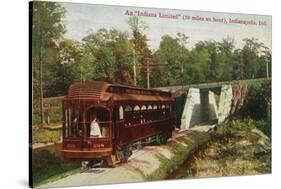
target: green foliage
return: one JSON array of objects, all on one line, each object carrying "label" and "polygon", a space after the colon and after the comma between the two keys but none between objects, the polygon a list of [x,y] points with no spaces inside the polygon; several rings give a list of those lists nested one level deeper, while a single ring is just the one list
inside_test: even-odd
[{"label": "green foliage", "polygon": [[[164,156],[160,155],[158,157],[161,163],[160,162],[160,167],[154,172],[150,175],[146,176],[145,180],[162,180],[168,177],[169,173],[170,174],[182,164],[188,157],[192,155],[192,153],[198,149],[203,145],[210,140],[210,134],[205,132],[195,132],[193,133],[188,133],[190,134],[186,136],[178,143],[174,142],[169,142],[168,145],[171,150],[173,157],[170,159],[165,158]],[[179,144],[182,143],[186,144],[186,146]]]},{"label": "green foliage", "polygon": [[[130,27],[131,31],[131,37],[130,42],[132,43],[133,47],[133,61],[135,62],[136,66],[136,79],[137,85],[143,87],[147,87],[146,66],[148,64],[153,65],[155,62],[154,58],[152,57],[152,53],[148,46],[148,41],[147,37],[144,33],[145,31],[149,29],[148,25],[139,17],[134,16],[129,18],[127,22]],[[156,77],[160,74],[161,74],[158,65],[157,67],[153,66],[150,66],[150,70],[151,69],[155,70],[151,74],[150,78],[151,86],[154,86],[157,79]]]},{"label": "green foliage", "polygon": [[[54,98],[45,98],[43,99],[44,113],[44,119],[45,117],[44,123],[47,125],[62,124],[62,98],[64,97],[56,97]],[[33,126],[38,126],[40,123],[40,116],[39,111],[34,111],[33,114]]]},{"label": "green foliage", "polygon": [[127,22],[131,29],[133,33],[142,33],[143,31],[148,29],[148,27],[146,23],[142,20],[141,21],[140,17],[134,16],[132,17],[130,17]]},{"label": "green foliage", "polygon": [[[44,70],[49,71],[46,69],[41,69],[40,65],[52,64],[56,64],[59,54],[58,47],[58,43],[61,39],[66,30],[65,31],[65,26],[62,21],[65,15],[65,10],[59,3],[49,2],[39,2],[35,1],[33,4],[33,9],[32,32],[32,55],[33,77],[34,101],[37,102],[40,97],[40,77],[45,74]],[[52,78],[45,78],[46,82]],[[48,77],[49,74],[52,77],[51,73],[46,73]],[[34,104],[36,107],[37,103]]]},{"label": "green foliage", "polygon": [[36,151],[32,152],[32,164],[33,178],[33,182],[34,186],[36,186],[43,183],[48,179],[52,178],[53,177],[62,177],[66,173],[70,171],[76,170],[79,168],[79,164],[64,164],[59,157],[52,153],[46,150],[39,150],[41,151]]},{"label": "green foliage", "polygon": [[215,176],[224,176],[243,175],[252,174],[271,173],[271,140],[259,130],[256,128],[267,127],[268,122],[262,121],[257,121],[250,119],[246,119],[244,120],[233,120],[219,125],[217,131],[211,133],[211,138],[208,143],[202,147],[196,149],[195,153],[194,153],[169,176],[168,179],[183,178],[193,178]]},{"label": "green foliage", "polygon": [[89,73],[92,73],[92,79],[102,80],[109,81],[115,83],[132,84],[132,61],[133,47],[126,32],[121,32],[114,29],[108,30],[103,28],[94,33],[87,36],[82,40],[86,43],[87,52],[96,59],[89,57],[86,60],[84,57],[83,61],[84,65],[88,65],[93,64],[92,68],[89,67]]},{"label": "green foliage", "polygon": [[254,124],[256,128],[260,130],[269,137],[271,138],[272,129],[272,125],[271,127],[272,123],[271,122],[263,120],[258,120],[260,121],[256,121],[255,124]]},{"label": "green foliage", "polygon": [[271,173],[271,144],[267,137],[256,132],[252,131],[243,131],[241,132],[234,132],[232,137],[226,135],[223,139],[215,140],[208,144],[205,149],[201,150],[193,156],[191,161],[187,163],[180,168],[184,171],[178,171],[178,173],[184,173],[177,175],[177,178],[182,178],[216,176],[222,176],[245,175],[254,174]]},{"label": "green foliage", "polygon": [[271,81],[266,81],[259,85],[254,85],[250,88],[246,98],[243,106],[239,112],[238,114],[243,117],[251,117],[251,118],[259,120],[264,119],[271,120],[270,116],[271,112]]},{"label": "green foliage", "polygon": [[32,134],[32,143],[44,143],[53,142],[57,142],[61,139],[62,135],[62,133],[61,129],[57,130],[50,130],[38,128],[34,128]]},{"label": "green foliage", "polygon": [[217,133],[224,134],[224,135],[228,132],[230,136],[233,131],[245,131],[249,132],[254,129],[258,129],[261,131],[270,138],[271,138],[271,123],[270,121],[262,120],[255,120],[250,118],[247,118],[243,119],[235,119],[224,123],[220,125]]},{"label": "green foliage", "polygon": [[159,50],[155,51],[155,56],[158,63],[164,65],[163,72],[163,76],[164,84],[165,86],[174,85],[178,85],[182,83],[183,81],[183,77],[184,73],[183,72],[185,60],[187,59],[189,52],[184,46],[186,42],[187,38],[185,35],[179,33],[177,38],[174,38],[168,35],[163,36],[161,41],[160,44]]},{"label": "green foliage", "polygon": [[[200,41],[192,48],[187,48],[188,40],[193,37],[179,32],[176,37],[166,35],[162,36],[158,49],[153,50],[149,48],[148,39],[145,33],[149,28],[147,24],[138,17],[130,17],[127,21],[130,30],[130,34],[125,31],[120,31],[113,28],[109,29],[101,28],[83,38],[82,43],[64,38],[66,30],[64,19],[65,19],[65,10],[59,3],[49,2],[34,2],[33,13],[32,40],[33,86],[34,115],[39,115],[40,109],[39,103],[40,95],[40,86],[43,86],[44,97],[66,95],[69,85],[75,81],[83,81],[92,79],[132,85],[134,84],[133,71],[133,63],[135,60],[136,66],[137,78],[137,85],[141,87],[147,87],[147,64],[150,63],[150,86],[154,87],[191,84],[196,83],[265,77],[268,63],[270,75],[271,61],[271,54],[270,49],[256,39],[244,39],[244,46],[240,49],[234,47],[235,41],[231,38],[224,38],[220,42],[211,40],[205,41]],[[38,119],[34,118],[33,122],[37,123]],[[43,83],[39,82],[42,76]]]},{"label": "green foliage", "polygon": [[[58,93],[52,92],[56,90],[51,83],[59,84],[55,78],[58,78],[57,69],[57,65],[59,57],[59,51],[58,44],[60,40],[62,40],[63,35],[66,31],[65,26],[62,20],[65,15],[65,10],[59,3],[49,2],[42,2],[34,1],[32,11],[33,12],[32,23],[32,84],[33,92],[32,96],[33,104],[32,102],[33,110],[33,118],[32,122],[34,126],[42,121],[39,119],[41,110],[40,105],[40,100],[41,96],[48,95],[45,91],[52,91],[50,95],[58,95],[60,91],[58,89]],[[43,88],[43,94],[41,94],[41,88]]]},{"label": "green foliage", "polygon": [[229,122],[224,124],[224,128],[229,129],[226,127],[230,127],[238,130],[249,131],[253,129],[258,129],[260,130],[266,135],[270,138],[271,138],[271,123],[270,121],[262,120],[255,120],[251,119],[247,118],[249,119],[235,120],[233,120]]},{"label": "green foliage", "polygon": [[185,71],[185,82],[187,82],[187,84],[196,83],[206,82],[208,81],[208,77],[209,67],[211,61],[208,53],[206,49],[202,49],[200,50],[192,50],[188,59],[189,64],[187,64]]}]

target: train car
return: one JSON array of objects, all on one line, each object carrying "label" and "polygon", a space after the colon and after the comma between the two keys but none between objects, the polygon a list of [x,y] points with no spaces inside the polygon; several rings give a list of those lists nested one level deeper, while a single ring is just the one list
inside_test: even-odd
[{"label": "train car", "polygon": [[63,100],[63,139],[62,152],[63,158],[66,162],[73,161],[86,161],[105,160],[109,166],[113,166],[119,162],[126,162],[129,157],[132,153],[132,147],[137,144],[158,144],[165,143],[172,134],[175,124],[175,101],[171,93],[158,90],[147,89],[109,83],[101,81],[86,81],[72,84],[69,88],[67,96]]}]

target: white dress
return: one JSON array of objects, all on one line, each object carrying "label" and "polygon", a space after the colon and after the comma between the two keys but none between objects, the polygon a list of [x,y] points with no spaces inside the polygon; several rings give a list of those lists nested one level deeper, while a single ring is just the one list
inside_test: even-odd
[{"label": "white dress", "polygon": [[90,126],[91,128],[90,132],[90,136],[101,137],[102,137],[99,125],[96,121],[92,121]]}]

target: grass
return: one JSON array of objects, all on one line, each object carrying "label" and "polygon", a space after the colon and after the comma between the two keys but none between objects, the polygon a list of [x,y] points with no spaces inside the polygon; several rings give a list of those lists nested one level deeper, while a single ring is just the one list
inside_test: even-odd
[{"label": "grass", "polygon": [[258,129],[255,125],[255,121],[251,120],[242,121],[240,120],[236,120],[224,124],[220,126],[215,134],[212,134],[212,141],[204,148],[195,153],[193,157],[182,165],[180,169],[176,171],[171,178],[186,178],[218,176],[226,176],[245,175],[258,174],[271,173],[271,139]]},{"label": "grass", "polygon": [[271,123],[270,121],[262,120],[256,120],[249,118],[246,118],[242,119],[236,119],[223,123],[220,127],[226,128],[226,129],[230,131],[229,129],[241,131],[249,131],[253,129],[258,129],[260,130],[270,138],[271,138]]},{"label": "grass", "polygon": [[[215,133],[193,131],[187,135],[168,142],[167,146],[173,155],[170,159],[160,154],[156,156],[160,162],[160,166],[156,171],[149,175],[144,175],[140,170],[136,170],[143,174],[145,180],[159,180],[175,178],[204,177],[252,174],[271,173],[271,125],[265,121],[257,121],[249,119],[244,120],[234,120],[221,124]],[[33,180],[34,186],[36,186],[62,178],[80,171],[78,164],[64,164],[58,156],[47,151],[33,152]],[[35,141],[56,141],[59,137],[61,133],[57,133],[53,131],[42,129],[33,134]],[[265,133],[261,132],[262,129]]]},{"label": "grass", "polygon": [[62,134],[62,133],[61,129],[57,130],[50,130],[42,128],[34,128],[32,131],[32,143],[41,143],[56,142],[60,141]]},{"label": "grass", "polygon": [[218,127],[217,131],[212,133],[204,132],[194,132],[189,134],[174,141],[169,142],[168,145],[173,155],[171,159],[167,159],[162,155],[157,156],[160,162],[160,167],[150,175],[145,175],[145,180],[157,180],[181,178],[186,178],[218,176],[244,175],[270,173],[271,171],[271,126],[269,122],[265,121],[257,121],[250,119],[246,119],[242,120],[235,120],[224,123]]},{"label": "grass", "polygon": [[[271,151],[267,145],[263,146],[255,142],[259,141],[250,137],[257,138],[256,134],[245,134],[245,137],[231,138],[226,142],[217,141],[210,144],[205,152],[203,157],[200,157],[195,160],[184,177],[197,177],[220,176],[228,176],[243,175],[256,174],[271,173]],[[251,143],[251,140],[256,141]]]},{"label": "grass", "polygon": [[46,150],[41,150],[39,151],[34,151],[32,154],[32,161],[33,185],[36,186],[62,178],[80,171],[79,167],[81,166],[77,163],[71,164],[64,164],[58,156],[54,153],[52,153]]},{"label": "grass", "polygon": [[81,172],[80,171],[79,165],[73,164],[68,165],[60,164],[61,165],[51,166],[43,170],[37,171],[38,172],[33,172],[33,186],[36,187],[40,186],[40,185],[55,181],[73,174]]},{"label": "grass", "polygon": [[[54,124],[61,123],[62,117],[62,101],[63,97],[54,97],[52,98],[44,98],[43,102],[44,106],[44,112],[45,124]],[[32,119],[33,125],[38,125],[41,123],[40,114],[39,105],[40,104],[36,103],[38,105],[33,107],[33,121]]]},{"label": "grass", "polygon": [[145,176],[145,180],[161,180],[165,178],[180,166],[186,159],[188,157],[197,149],[202,145],[207,142],[210,138],[210,134],[209,133],[201,132],[194,132],[180,139],[179,142],[180,142],[186,145],[181,144],[173,141],[168,143],[168,146],[171,151],[173,155],[174,156],[170,159],[165,158],[162,154],[157,156],[160,162],[160,167],[154,172],[151,175]]}]

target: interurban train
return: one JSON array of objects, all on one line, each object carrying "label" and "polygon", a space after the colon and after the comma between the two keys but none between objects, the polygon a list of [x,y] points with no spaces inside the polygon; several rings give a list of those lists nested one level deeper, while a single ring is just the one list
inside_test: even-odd
[{"label": "interurban train", "polygon": [[[109,166],[113,166],[117,163],[122,162],[126,162],[132,153],[132,150],[135,145],[149,145],[166,143],[167,139],[170,138],[175,127],[175,101],[171,93],[158,90],[147,89],[110,83],[102,81],[87,81],[83,82],[76,82],[69,87],[68,93],[63,100],[63,138],[62,153],[64,161],[84,161],[88,162],[102,160]],[[94,130],[96,131],[92,131],[93,127],[99,127]],[[97,134],[91,134],[96,132]]]}]

